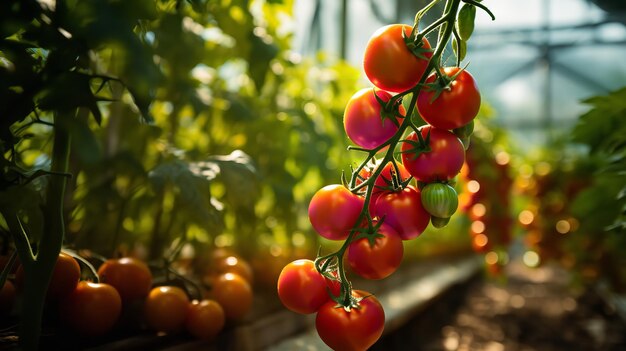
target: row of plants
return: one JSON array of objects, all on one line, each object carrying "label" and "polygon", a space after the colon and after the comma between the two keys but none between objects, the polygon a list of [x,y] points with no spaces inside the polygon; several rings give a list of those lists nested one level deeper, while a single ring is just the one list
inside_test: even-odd
[{"label": "row of plants", "polygon": [[[132,257],[145,261],[160,276],[172,270],[202,281],[210,257],[222,247],[229,247],[255,269],[258,283],[274,286],[280,268],[273,268],[270,259],[283,259],[315,249],[318,238],[307,235],[306,201],[317,187],[337,177],[339,165],[349,163],[341,122],[343,104],[357,87],[359,78],[356,68],[326,57],[304,58],[289,50],[292,34],[283,22],[291,20],[294,1],[201,1],[151,0],[124,2],[107,0],[50,2],[11,0],[0,4],[0,221],[1,253],[11,261],[0,277],[3,285],[13,284],[16,277],[10,267],[23,266],[24,275],[19,307],[10,311],[17,316],[19,348],[37,350],[46,302],[46,291],[53,278],[55,263],[61,251],[76,252],[75,259]],[[96,275],[87,275],[80,279],[96,282]]]},{"label": "row of plants", "polygon": [[[174,334],[185,333],[194,338],[212,342],[225,327],[241,321],[251,310],[253,299],[253,272],[248,262],[227,251],[212,256],[201,280],[193,280],[166,266],[150,266],[145,262],[135,257],[124,257],[107,259],[89,254],[62,250],[54,265],[52,277],[45,296],[46,302],[42,326],[48,334],[57,335],[50,340],[59,344],[61,338],[71,335],[73,340],[64,342],[66,346],[80,348],[114,340],[118,337],[149,332]],[[6,280],[0,292],[1,302],[0,316],[3,321],[3,329],[7,330],[12,327],[4,321],[12,322],[20,305],[29,303],[23,297],[25,268],[19,263],[11,267],[11,278]]]},{"label": "row of plants", "polygon": [[579,286],[593,287],[599,284],[607,285],[612,292],[626,293],[626,272],[625,268],[626,246],[626,148],[626,89],[620,89],[603,95],[597,96],[582,101],[590,107],[578,120],[567,136],[561,137],[529,159],[535,167],[528,165],[520,175],[517,188],[520,193],[527,196],[526,205],[519,214],[518,221],[525,229],[524,240],[529,250],[536,253],[543,263],[558,263],[572,272],[574,283]]}]

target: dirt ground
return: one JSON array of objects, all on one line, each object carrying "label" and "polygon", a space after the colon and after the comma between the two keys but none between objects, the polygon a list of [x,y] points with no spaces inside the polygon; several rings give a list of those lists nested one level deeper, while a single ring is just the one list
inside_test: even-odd
[{"label": "dirt ground", "polygon": [[485,278],[475,280],[468,285],[455,288],[405,326],[380,340],[372,350],[483,351],[609,351],[626,350],[626,324],[594,291],[576,292],[570,288],[567,273],[555,267],[527,268],[520,264],[511,264],[506,272],[506,279],[496,280]]}]

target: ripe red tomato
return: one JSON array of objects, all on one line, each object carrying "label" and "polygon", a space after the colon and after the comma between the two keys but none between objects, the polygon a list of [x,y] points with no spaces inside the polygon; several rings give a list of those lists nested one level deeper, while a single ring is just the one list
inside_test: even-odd
[{"label": "ripe red tomato", "polygon": [[[396,174],[396,170],[391,162],[385,164],[378,177],[374,182],[374,187],[373,194],[379,194],[383,192],[392,190],[392,182],[393,174]],[[365,167],[359,172],[360,180],[358,177],[356,183],[357,185],[370,178],[377,168],[380,167],[380,162],[377,162],[375,167]],[[405,181],[412,176],[401,163],[397,163],[399,174],[398,180],[401,182]]]},{"label": "ripe red tomato", "polygon": [[[383,118],[383,108],[374,94],[376,94],[381,101],[387,102],[391,99],[392,95],[386,91],[378,90],[376,91],[372,88],[364,88],[354,94],[347,103],[344,113],[343,119],[344,129],[348,137],[358,146],[368,149],[373,149],[381,145],[392,137],[397,131],[402,119],[394,116]],[[400,104],[395,112],[404,116],[406,112],[403,106]]]},{"label": "ripe red tomato", "polygon": [[206,340],[211,340],[215,338],[224,327],[225,323],[225,317],[224,310],[218,302],[208,299],[204,299],[200,301],[195,300],[190,303],[185,324],[186,329],[190,334],[199,339]]},{"label": "ripe red tomato", "polygon": [[136,299],[140,299],[146,297],[150,291],[152,286],[152,275],[148,266],[142,261],[138,259],[129,257],[124,257],[115,259],[108,259],[100,266],[97,272],[101,282],[109,284],[116,288],[120,295],[123,301],[128,301]]},{"label": "ripe red tomato", "polygon": [[[401,24],[391,24],[378,29],[369,40],[365,49],[363,63],[363,67],[366,74],[370,81],[377,87],[383,90],[397,93],[405,91],[412,88],[419,82],[427,67],[428,61],[432,55],[432,51],[424,52],[423,57],[419,58],[409,50],[402,35],[403,31],[406,37],[410,36],[412,30],[412,26]],[[430,50],[431,46],[426,38],[423,38],[422,49]]]},{"label": "ripe red tomato", "polygon": [[[477,116],[481,102],[481,97],[475,81],[473,77],[469,72],[458,67],[445,67],[442,71],[446,76],[451,77],[458,73],[458,76],[449,84],[449,89],[445,89],[437,96],[437,91],[433,89],[422,89],[418,95],[417,104],[417,108],[424,121],[437,128],[446,129],[450,130],[464,126],[471,122]],[[431,74],[425,83],[433,83],[437,78],[435,74]]]},{"label": "ripe red tomato", "polygon": [[342,240],[346,239],[350,231],[357,221],[364,204],[363,198],[350,192],[347,188],[339,184],[328,185],[317,191],[311,199],[308,210],[309,219],[314,229],[323,237],[333,240]]},{"label": "ripe red tomato", "polygon": [[427,125],[418,128],[424,140],[430,132],[429,146],[431,150],[417,155],[412,150],[416,147],[411,142],[418,142],[418,137],[414,131],[406,138],[409,142],[403,142],[401,147],[402,153],[402,162],[408,172],[418,180],[427,183],[438,181],[446,181],[455,177],[459,172],[465,160],[465,150],[463,145],[456,135],[447,130],[437,128]]},{"label": "ripe red tomato", "polygon": [[104,334],[111,330],[115,325],[121,313],[122,303],[120,296],[116,289],[110,285],[102,283],[94,283],[85,281],[81,281],[71,293],[63,298],[59,303],[60,317],[63,322],[74,330],[86,336],[99,336]]},{"label": "ripe red tomato", "polygon": [[377,298],[369,293],[364,291],[354,290],[353,295],[359,297],[363,297],[357,308],[351,308],[348,312],[345,308],[338,307],[336,302],[330,301],[321,306],[316,317],[316,328],[320,337],[328,346],[334,350],[351,351],[365,351],[375,343],[380,337],[384,329],[385,316],[383,308]]},{"label": "ripe red tomato", "polygon": [[320,306],[329,300],[330,298],[327,290],[329,286],[326,278],[318,272],[313,261],[306,259],[300,259],[287,264],[282,270],[278,279],[277,288],[278,295],[283,305],[292,311],[303,314],[308,314],[316,312]]},{"label": "ripe red tomato", "polygon": [[395,272],[401,264],[404,250],[402,240],[396,231],[390,225],[382,224],[377,232],[382,236],[376,238],[372,246],[367,238],[362,238],[350,243],[347,252],[347,261],[354,272],[364,278],[369,279],[383,279]]},{"label": "ripe red tomato", "polygon": [[[393,190],[392,188],[393,182],[392,180],[393,176],[396,172],[392,162],[386,164],[377,178],[374,182],[374,187],[369,205],[369,210],[372,215],[374,215],[374,206],[378,197],[382,194]],[[379,161],[374,167],[364,167],[359,173],[360,179],[357,178],[357,185],[370,178],[377,168],[381,166]],[[397,163],[399,174],[398,181],[403,182],[412,176],[401,163]]]},{"label": "ripe red tomato", "polygon": [[240,320],[251,310],[253,301],[253,291],[251,285],[243,278],[237,274],[233,273],[227,273],[219,276],[214,280],[211,292],[212,298],[218,302],[223,307],[225,314],[227,320]]},{"label": "ripe red tomato", "polygon": [[408,186],[401,191],[384,193],[378,198],[374,207],[374,213],[376,217],[381,218],[384,216],[384,223],[392,227],[399,235],[404,240],[409,240],[418,237],[426,228],[430,220],[430,214],[422,207],[421,196],[419,190],[412,186]]},{"label": "ripe red tomato", "polygon": [[147,324],[151,329],[161,332],[175,332],[181,329],[184,325],[187,316],[189,304],[189,299],[184,290],[176,286],[160,286],[152,288],[145,300],[144,307],[144,316]]},{"label": "ripe red tomato", "polygon": [[[47,291],[47,298],[53,300],[59,299],[71,293],[76,287],[79,282],[81,273],[79,264],[72,256],[63,252],[60,252],[54,267],[52,276]],[[24,268],[21,264],[16,271],[16,284],[19,289],[23,288],[24,280]]]}]

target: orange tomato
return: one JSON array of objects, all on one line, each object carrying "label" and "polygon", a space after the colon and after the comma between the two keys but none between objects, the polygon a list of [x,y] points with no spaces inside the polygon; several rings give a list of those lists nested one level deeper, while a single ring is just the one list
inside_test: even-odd
[{"label": "orange tomato", "polygon": [[187,317],[189,301],[187,294],[181,288],[174,286],[159,286],[153,288],[149,293],[145,301],[144,308],[144,316],[149,327],[155,331],[171,333],[180,330],[183,326]]},{"label": "orange tomato", "polygon": [[81,334],[89,336],[99,336],[105,334],[113,328],[118,320],[121,312],[121,299],[119,294],[115,288],[107,284],[82,281],[77,285],[76,289],[60,301],[59,307],[61,320],[70,327]]},{"label": "orange tomato", "polygon": [[253,271],[251,265],[246,261],[239,257],[235,255],[230,255],[217,260],[216,259],[215,266],[215,270],[217,274],[234,273],[239,275],[247,281],[252,284],[253,280]]},{"label": "orange tomato", "polygon": [[110,259],[104,262],[99,268],[97,272],[101,282],[109,284],[117,289],[123,301],[126,301],[143,298],[148,295],[152,286],[152,275],[148,266],[142,261],[138,259],[129,257],[114,259]]},{"label": "orange tomato", "polygon": [[223,308],[225,313],[226,319],[231,320],[241,320],[251,309],[253,301],[253,291],[251,285],[243,278],[239,275],[234,273],[226,273],[219,276],[213,281],[214,285],[212,286],[211,295]]},{"label": "orange tomato", "polygon": [[190,303],[185,324],[186,329],[190,334],[199,339],[207,340],[211,340],[215,338],[223,328],[225,324],[225,314],[221,305],[216,301],[208,299],[204,299],[200,301],[195,300]]},{"label": "orange tomato", "polygon": [[16,295],[16,289],[14,285],[10,280],[6,280],[4,284],[0,290],[0,315],[6,315],[10,313],[15,303]]},{"label": "orange tomato", "polygon": [[[63,252],[60,252],[54,267],[51,279],[47,292],[47,298],[54,300],[67,296],[76,288],[80,278],[81,271],[80,266],[74,257]],[[16,271],[16,284],[19,289],[23,288],[24,280],[24,268],[21,264]]]}]

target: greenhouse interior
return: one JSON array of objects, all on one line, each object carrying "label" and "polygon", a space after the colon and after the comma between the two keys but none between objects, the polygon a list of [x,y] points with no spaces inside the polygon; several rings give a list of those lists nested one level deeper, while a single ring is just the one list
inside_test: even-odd
[{"label": "greenhouse interior", "polygon": [[94,0],[7,0],[0,2],[0,276],[0,350],[335,351],[395,350],[468,351],[626,350],[626,2],[619,0]]}]

